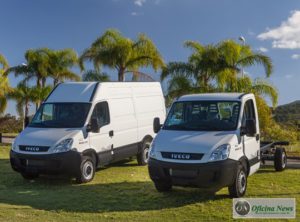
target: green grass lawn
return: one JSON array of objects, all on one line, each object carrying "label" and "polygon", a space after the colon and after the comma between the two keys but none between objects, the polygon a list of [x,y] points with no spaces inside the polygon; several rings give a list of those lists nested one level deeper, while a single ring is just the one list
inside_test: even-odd
[{"label": "green grass lawn", "polygon": [[[57,221],[61,222],[68,221],[164,221],[232,221],[232,200],[228,198],[227,189],[223,189],[214,196],[207,195],[203,190],[188,188],[174,188],[172,192],[163,194],[156,191],[148,176],[147,167],[137,166],[136,161],[126,162],[103,169],[96,173],[94,181],[87,184],[79,185],[67,178],[43,177],[33,181],[26,181],[18,174],[11,170],[8,157],[9,147],[0,146],[0,221]],[[300,170],[287,170],[276,174],[272,168],[263,168],[253,176],[249,177],[247,197],[294,197],[297,201],[297,206],[300,205]],[[300,216],[300,206],[297,211],[298,221]]]}]

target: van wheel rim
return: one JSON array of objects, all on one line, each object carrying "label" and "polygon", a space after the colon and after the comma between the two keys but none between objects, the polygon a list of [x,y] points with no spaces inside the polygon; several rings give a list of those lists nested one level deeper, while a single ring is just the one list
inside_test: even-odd
[{"label": "van wheel rim", "polygon": [[285,168],[286,166],[286,160],[287,160],[285,152],[283,152],[282,155],[282,167]]},{"label": "van wheel rim", "polygon": [[83,175],[86,180],[90,180],[92,178],[93,174],[93,169],[94,171],[93,166],[93,164],[89,161],[88,161],[84,163],[83,168]]},{"label": "van wheel rim", "polygon": [[149,145],[147,145],[144,150],[144,160],[147,164],[148,163],[149,157]]},{"label": "van wheel rim", "polygon": [[246,176],[244,172],[242,171],[241,171],[238,177],[238,188],[240,193],[244,193],[244,192],[246,188]]}]

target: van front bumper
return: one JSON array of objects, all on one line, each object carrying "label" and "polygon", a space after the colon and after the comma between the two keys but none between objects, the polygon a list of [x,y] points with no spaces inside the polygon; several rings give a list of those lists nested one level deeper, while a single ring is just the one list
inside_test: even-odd
[{"label": "van front bumper", "polygon": [[238,161],[228,159],[223,161],[212,162],[206,163],[197,164],[185,163],[178,163],[162,161],[150,158],[148,164],[149,175],[153,182],[162,182],[171,183],[172,185],[179,186],[195,187],[213,189],[219,189],[233,184],[235,178],[238,162]]},{"label": "van front bumper", "polygon": [[61,153],[49,154],[42,154],[44,155],[38,154],[23,154],[15,152],[11,150],[10,153],[10,161],[12,169],[18,172],[24,173],[53,174],[65,174],[73,176],[76,176],[79,171],[81,162],[81,154],[74,151],[70,151]]}]

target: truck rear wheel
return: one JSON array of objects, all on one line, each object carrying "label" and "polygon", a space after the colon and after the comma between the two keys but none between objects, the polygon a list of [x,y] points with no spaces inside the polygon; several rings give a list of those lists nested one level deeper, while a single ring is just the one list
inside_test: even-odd
[{"label": "truck rear wheel", "polygon": [[239,198],[244,196],[246,192],[247,186],[247,173],[244,167],[240,164],[238,167],[236,175],[234,182],[231,186],[228,187],[229,194],[231,198]]},{"label": "truck rear wheel", "polygon": [[79,183],[86,183],[92,181],[94,177],[95,173],[95,168],[96,170],[95,163],[95,158],[94,158],[91,156],[83,156],[82,160],[78,174],[76,178],[76,182]]},{"label": "truck rear wheel", "polygon": [[287,164],[287,157],[286,152],[284,148],[276,148],[274,158],[274,167],[276,171],[282,171],[286,168]]},{"label": "truck rear wheel", "polygon": [[155,181],[154,183],[155,187],[158,192],[167,192],[171,190],[172,188],[172,184],[167,182],[159,181]]},{"label": "truck rear wheel", "polygon": [[151,140],[149,139],[145,140],[144,140],[142,144],[141,150],[137,155],[137,159],[138,165],[146,165],[148,164],[149,156],[149,155]]}]

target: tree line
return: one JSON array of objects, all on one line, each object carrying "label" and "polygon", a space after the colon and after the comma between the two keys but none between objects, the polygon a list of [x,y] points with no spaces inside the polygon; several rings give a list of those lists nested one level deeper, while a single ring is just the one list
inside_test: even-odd
[{"label": "tree line", "polygon": [[[216,44],[204,45],[195,41],[184,41],[184,47],[191,51],[186,62],[180,61],[173,61],[165,63],[162,56],[152,40],[144,34],[139,34],[134,40],[124,36],[117,30],[110,29],[106,31],[79,55],[72,49],[52,50],[48,48],[31,49],[26,51],[24,57],[26,61],[22,64],[10,67],[4,56],[0,54],[0,111],[4,113],[8,98],[17,101],[17,110],[21,117],[28,116],[28,107],[30,102],[35,104],[36,109],[55,85],[66,80],[79,81],[110,81],[110,76],[100,70],[104,67],[117,71],[118,81],[124,81],[128,73],[138,74],[139,68],[148,67],[161,72],[160,79],[167,82],[166,97],[167,105],[175,98],[188,93],[223,92],[250,92],[255,94],[259,104],[260,120],[262,128],[267,136],[270,126],[276,124],[271,117],[271,112],[265,100],[267,96],[272,102],[273,107],[277,105],[278,97],[278,91],[267,79],[272,75],[273,67],[271,58],[259,52],[254,51],[249,45],[241,44],[231,39],[222,41]],[[264,68],[264,74],[261,78],[253,79],[245,73],[244,69],[258,64]],[[23,77],[15,89],[9,86],[8,76],[12,74]],[[87,71],[85,67],[86,62],[92,63],[93,69]],[[76,66],[82,71],[81,75],[72,71]],[[51,78],[53,84],[48,84]]]}]

